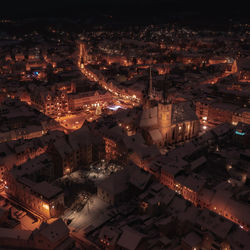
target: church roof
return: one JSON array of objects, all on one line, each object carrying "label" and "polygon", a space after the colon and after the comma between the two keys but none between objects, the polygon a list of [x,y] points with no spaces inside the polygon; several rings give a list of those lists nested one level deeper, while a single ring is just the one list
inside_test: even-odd
[{"label": "church roof", "polygon": [[151,137],[154,142],[159,142],[163,140],[162,135],[159,130],[160,129],[152,129],[154,130],[150,130],[149,133]]},{"label": "church roof", "polygon": [[185,102],[180,103],[174,104],[172,106],[172,124],[176,124],[181,123],[187,121],[189,121],[198,120],[198,119],[195,112],[191,107],[189,103]]}]

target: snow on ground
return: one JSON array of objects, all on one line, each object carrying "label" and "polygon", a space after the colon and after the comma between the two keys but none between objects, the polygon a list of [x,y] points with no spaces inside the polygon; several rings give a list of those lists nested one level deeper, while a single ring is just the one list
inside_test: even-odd
[{"label": "snow on ground", "polygon": [[62,217],[65,220],[71,220],[70,227],[77,231],[86,229],[87,227],[91,226],[91,225],[95,227],[96,226],[103,223],[103,221],[105,221],[110,218],[107,214],[107,209],[109,205],[108,204],[104,202],[95,195],[93,195],[88,201],[82,210],[78,212],[70,209],[68,209]]}]

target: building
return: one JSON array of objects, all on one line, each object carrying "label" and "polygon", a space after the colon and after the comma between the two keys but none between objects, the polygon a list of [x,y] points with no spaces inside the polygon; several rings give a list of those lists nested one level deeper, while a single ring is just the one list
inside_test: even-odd
[{"label": "building", "polygon": [[46,223],[42,223],[39,228],[34,230],[34,231],[13,229],[5,228],[0,228],[0,237],[1,247],[4,247],[14,249],[46,249],[50,250],[55,249],[75,249],[75,242],[69,235],[69,230],[65,224],[62,219],[58,219],[50,224]]},{"label": "building", "polygon": [[126,200],[127,197],[128,199],[128,190],[129,186],[128,184],[129,174],[127,170],[123,170],[121,171],[113,174],[109,177],[98,184],[97,190],[97,194],[99,198],[103,200],[107,203],[111,205],[115,205],[119,204],[119,202]]},{"label": "building", "polygon": [[238,109],[239,108],[235,105],[226,103],[211,103],[213,104],[209,105],[208,115],[208,119],[207,119],[209,123],[218,124],[216,125],[223,123],[232,123],[232,121],[233,113],[237,111]]},{"label": "building", "polygon": [[248,124],[250,124],[250,110],[249,108],[245,108],[243,109],[237,110],[237,111],[233,113],[232,118],[232,123],[233,125],[237,125],[240,122]]},{"label": "building", "polygon": [[165,145],[174,144],[179,142],[183,142],[192,138],[198,135],[200,122],[195,112],[191,107],[191,104],[187,102],[173,103],[167,95],[165,85],[163,86],[162,97],[160,101],[157,101],[157,105],[153,104],[154,97],[152,91],[152,85],[151,66],[150,69],[150,76],[149,85],[147,89],[147,94],[144,99],[143,110],[141,117],[139,126],[143,130],[143,134],[146,140],[150,144],[155,144],[161,147]]},{"label": "building", "polygon": [[146,237],[147,236],[143,234],[126,225],[122,228],[122,233],[117,243],[117,249],[120,250],[142,250],[146,248],[146,241],[144,241]]},{"label": "building", "polygon": [[250,61],[250,57],[245,57],[247,58],[240,58],[237,63],[238,71],[238,77],[240,81],[246,81],[246,82],[250,81],[250,69],[249,65]]},{"label": "building", "polygon": [[69,108],[68,107],[68,98],[67,93],[64,92],[66,91],[58,91],[54,92],[50,91],[46,91],[36,90],[31,95],[31,104],[35,107],[41,112],[42,112],[47,115],[51,116],[55,116],[68,112]]},{"label": "building", "polygon": [[174,104],[166,101],[159,102],[157,106],[146,108],[145,106],[142,113],[140,123],[140,127],[143,131],[145,137],[149,144],[155,144],[159,146],[165,146],[163,145],[173,144],[184,141],[189,140],[194,137],[198,135],[199,129],[199,121],[195,113],[191,108],[189,103],[178,103]]},{"label": "building", "polygon": [[88,91],[90,92],[85,92],[78,94],[73,94],[69,95],[69,106],[70,110],[77,110],[82,109],[86,107],[91,107],[99,105],[101,106],[105,104],[107,105],[109,103],[113,100],[113,96],[108,92],[98,91]]},{"label": "building", "polygon": [[68,135],[64,136],[49,145],[48,152],[51,156],[54,163],[56,167],[55,170],[55,176],[60,177],[66,174],[70,174],[71,172],[75,171],[80,168],[84,168],[94,160],[101,160],[103,157],[102,150],[103,152],[104,146],[102,140],[98,138],[94,138],[87,126],[82,126],[81,128]]},{"label": "building", "polygon": [[64,195],[63,190],[55,186],[51,185],[48,181],[52,181],[54,178],[53,170],[54,166],[50,158],[47,154],[43,154],[19,166],[14,166],[10,171],[6,172],[4,177],[5,183],[5,190],[8,195],[16,199],[26,207],[34,211],[39,214],[45,218],[55,217],[59,215],[63,211],[64,207]]}]

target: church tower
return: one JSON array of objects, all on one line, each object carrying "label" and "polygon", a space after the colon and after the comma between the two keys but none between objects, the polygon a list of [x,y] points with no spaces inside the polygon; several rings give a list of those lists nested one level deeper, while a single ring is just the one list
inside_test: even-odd
[{"label": "church tower", "polygon": [[158,123],[159,129],[164,139],[164,141],[169,130],[171,130],[172,118],[172,104],[166,97],[165,84],[164,86],[163,93],[163,97],[161,101],[158,104],[158,108],[157,112],[158,118]]},{"label": "church tower", "polygon": [[151,107],[152,93],[152,73],[151,66],[150,64],[149,71],[149,81],[148,85],[146,89],[146,94],[144,96],[143,105],[143,109],[149,109]]},{"label": "church tower", "polygon": [[149,75],[150,73],[149,79],[150,77],[149,81],[149,85],[148,94],[149,99],[152,99],[152,69],[150,64],[149,71],[150,69]]}]

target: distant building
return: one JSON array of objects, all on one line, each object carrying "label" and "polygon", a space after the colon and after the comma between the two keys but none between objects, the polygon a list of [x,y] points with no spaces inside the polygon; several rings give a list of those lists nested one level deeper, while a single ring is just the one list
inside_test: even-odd
[{"label": "distant building", "polygon": [[250,81],[250,57],[245,57],[247,58],[241,58],[237,61],[238,73],[238,77],[240,81]]},{"label": "distant building", "polygon": [[241,109],[234,112],[232,116],[232,123],[233,125],[237,125],[240,122],[248,124],[250,124],[250,109],[248,108],[244,108],[246,109]]},{"label": "distant building", "polygon": [[243,148],[247,148],[249,146],[250,138],[250,124],[246,124],[241,122],[239,122],[235,128],[234,134],[233,138],[235,143],[240,147]]}]

